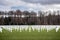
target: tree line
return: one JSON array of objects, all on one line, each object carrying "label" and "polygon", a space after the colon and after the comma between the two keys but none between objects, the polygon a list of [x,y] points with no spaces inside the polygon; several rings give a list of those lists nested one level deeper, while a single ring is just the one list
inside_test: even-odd
[{"label": "tree line", "polygon": [[[0,11],[0,15],[1,17],[0,17],[0,25],[60,25],[60,15],[59,15],[59,11],[57,11],[57,15],[55,15],[56,12],[51,13],[51,12],[43,12],[43,11],[39,11],[37,14],[36,12],[32,11],[31,12],[28,12],[28,11],[23,11],[23,12],[19,10],[16,10],[16,11],[2,12],[2,11]],[[1,15],[15,15],[15,17],[12,17],[10,16],[10,17],[4,17],[4,16],[1,16]],[[19,15],[23,17],[16,17],[16,15],[18,16]],[[21,15],[24,15],[24,16]],[[47,14],[48,14],[48,15]],[[25,17],[24,16],[25,16]]]}]

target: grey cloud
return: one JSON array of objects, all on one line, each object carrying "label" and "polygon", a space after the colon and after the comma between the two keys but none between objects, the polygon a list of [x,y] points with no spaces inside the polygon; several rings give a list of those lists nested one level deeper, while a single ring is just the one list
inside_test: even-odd
[{"label": "grey cloud", "polygon": [[5,1],[1,0],[0,1],[0,5],[5,5]]},{"label": "grey cloud", "polygon": [[30,3],[35,3],[46,4],[60,4],[60,0],[22,0],[22,1]]},{"label": "grey cloud", "polygon": [[5,0],[0,0],[0,4],[1,6],[5,6],[9,5],[9,2]]}]

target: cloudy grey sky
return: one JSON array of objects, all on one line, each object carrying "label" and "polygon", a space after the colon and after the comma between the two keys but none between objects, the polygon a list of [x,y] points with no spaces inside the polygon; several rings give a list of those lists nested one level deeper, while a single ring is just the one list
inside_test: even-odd
[{"label": "cloudy grey sky", "polygon": [[60,4],[60,0],[22,0],[22,1],[30,3],[35,3],[46,4]]},{"label": "cloudy grey sky", "polygon": [[19,9],[23,11],[24,10],[32,11],[45,10],[43,11],[50,10],[59,10],[60,8],[60,0],[0,0],[0,10],[4,11],[15,10]]}]

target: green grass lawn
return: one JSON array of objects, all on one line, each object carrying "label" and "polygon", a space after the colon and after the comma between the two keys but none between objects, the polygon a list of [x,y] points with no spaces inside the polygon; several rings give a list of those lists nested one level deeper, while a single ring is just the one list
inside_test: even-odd
[{"label": "green grass lawn", "polygon": [[54,28],[53,30],[52,30],[48,32],[45,30],[43,30],[39,32],[36,30],[32,31],[32,29],[30,33],[28,29],[27,31],[24,30],[23,29],[21,33],[18,29],[18,31],[16,30],[12,30],[12,32],[11,32],[7,30],[3,29],[1,33],[0,31],[0,40],[60,40],[60,29],[57,33]]}]

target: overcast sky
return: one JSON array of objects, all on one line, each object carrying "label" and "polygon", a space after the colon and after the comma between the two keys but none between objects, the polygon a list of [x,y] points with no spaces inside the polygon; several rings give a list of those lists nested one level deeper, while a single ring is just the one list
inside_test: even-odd
[{"label": "overcast sky", "polygon": [[0,0],[0,10],[4,11],[15,10],[19,9],[23,11],[23,10],[32,11],[47,10],[59,10],[60,8],[60,0]]}]

